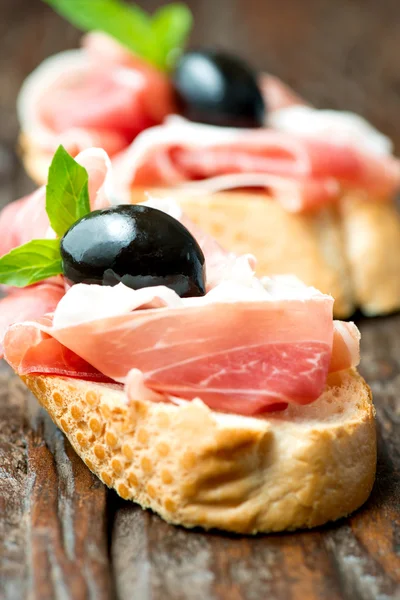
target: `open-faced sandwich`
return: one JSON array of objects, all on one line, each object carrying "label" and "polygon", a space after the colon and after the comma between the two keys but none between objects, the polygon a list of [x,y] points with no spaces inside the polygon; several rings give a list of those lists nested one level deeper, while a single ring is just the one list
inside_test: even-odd
[{"label": "open-faced sandwich", "polygon": [[101,147],[112,157],[129,146],[139,132],[147,128],[161,123],[166,115],[177,112],[176,99],[168,73],[177,59],[191,27],[192,18],[189,10],[184,4],[172,4],[162,7],[151,17],[138,7],[116,0],[82,2],[78,0],[44,0],[72,23],[87,31],[80,48],[59,53],[45,60],[24,82],[17,101],[17,106],[21,129],[20,144],[26,169],[38,184],[44,184],[52,157],[61,143],[72,156],[92,146]]},{"label": "open-faced sandwich", "polygon": [[[87,150],[73,160],[61,146],[52,161],[47,186],[36,193],[36,204],[47,208],[20,240],[9,238],[9,246],[25,241],[0,258],[0,280],[10,294],[1,303],[4,357],[51,415],[88,467],[120,496],[151,508],[170,523],[251,533],[311,527],[348,515],[366,500],[374,482],[376,459],[374,413],[370,390],[355,368],[359,360],[359,334],[356,325],[332,320],[333,299],[291,277],[257,278],[254,274],[255,258],[225,252],[212,238],[193,225],[172,198],[122,206],[113,195],[109,159],[103,150]],[[30,222],[23,203],[14,205],[8,219]]]},{"label": "open-faced sandwich", "polygon": [[297,96],[274,76],[261,74],[256,82],[254,75],[244,62],[220,52],[182,53],[192,25],[192,14],[183,3],[166,4],[150,16],[137,6],[116,0],[83,3],[79,0],[44,0],[71,22],[87,32],[82,39],[80,49],[68,50],[49,57],[26,78],[18,96],[17,109],[21,128],[20,147],[26,170],[39,185],[45,183],[49,166],[54,153],[61,143],[72,156],[90,147],[102,147],[111,158],[125,152],[140,132],[155,125],[161,124],[167,115],[176,113],[208,123],[222,124],[220,110],[213,115],[211,110],[193,112],[193,103],[186,97],[195,95],[210,86],[210,65],[204,70],[199,89],[187,88],[187,71],[198,71],[197,66],[203,55],[231,73],[241,86],[231,98],[231,113],[225,123],[245,127],[261,127],[265,121],[265,97],[269,107],[282,107],[297,101]]},{"label": "open-faced sandwich", "polygon": [[118,174],[119,193],[124,202],[141,202],[149,190],[170,194],[170,188],[190,218],[230,250],[238,254],[251,252],[258,257],[257,276],[291,273],[335,298],[334,314],[346,318],[359,308],[368,316],[386,313],[400,309],[400,218],[393,200],[400,181],[399,163],[392,155],[392,143],[364,120],[351,113],[311,108],[273,75],[255,74],[241,59],[216,51],[181,52],[192,19],[183,5],[166,6],[151,18],[138,9],[110,0],[107,5],[115,17],[110,21],[96,2],[76,5],[75,0],[46,0],[76,25],[93,31],[84,38],[83,48],[50,58],[31,75],[23,87],[18,101],[24,162],[35,180],[44,184],[50,159],[61,141],[72,155],[95,144],[108,150]]}]

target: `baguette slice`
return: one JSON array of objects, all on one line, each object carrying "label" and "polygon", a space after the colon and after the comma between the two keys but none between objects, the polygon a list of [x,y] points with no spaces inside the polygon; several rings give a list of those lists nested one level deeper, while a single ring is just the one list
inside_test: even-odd
[{"label": "baguette slice", "polygon": [[355,369],[330,376],[325,392],[318,401],[308,406],[291,406],[283,412],[255,418],[213,412],[200,401],[185,402],[180,405],[139,401],[128,404],[123,392],[116,386],[50,376],[25,376],[23,380],[67,437],[86,464],[107,486],[114,488],[122,498],[134,500],[144,508],[151,508],[168,522],[189,527],[215,528],[249,534],[313,527],[349,514],[363,504],[369,496],[374,481],[376,465],[376,440],[373,405],[369,388]]}]

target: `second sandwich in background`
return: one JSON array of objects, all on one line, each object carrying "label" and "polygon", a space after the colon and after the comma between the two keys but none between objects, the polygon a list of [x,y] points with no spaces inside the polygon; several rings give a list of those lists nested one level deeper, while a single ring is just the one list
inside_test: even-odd
[{"label": "second sandwich in background", "polygon": [[[121,196],[134,202],[143,200],[147,191],[170,194],[172,188],[190,217],[233,252],[251,252],[258,256],[258,275],[292,273],[335,297],[335,315],[348,318],[358,307],[368,316],[386,313],[400,309],[400,217],[393,198],[399,183],[399,162],[377,145],[375,151],[366,145],[378,134],[355,116],[297,106],[276,111],[270,115],[270,123],[279,125],[292,118],[293,129],[301,118],[308,123],[307,133],[291,133],[268,128],[252,129],[224,128],[190,122],[179,117],[170,117],[165,124],[148,130],[139,136],[129,150],[115,160],[117,179],[122,186]],[[359,132],[360,138],[349,140],[354,132]],[[317,130],[317,121],[321,123],[321,134]]]},{"label": "second sandwich in background", "polygon": [[[400,218],[393,200],[400,181],[399,161],[392,156],[392,142],[356,114],[312,108],[274,76],[254,73],[240,58],[213,50],[181,51],[192,20],[186,7],[164,8],[179,12],[182,28],[173,48],[174,64],[168,63],[172,48],[165,48],[161,57],[153,53],[163,46],[158,39],[148,40],[145,53],[136,39],[125,40],[110,24],[97,22],[95,4],[85,6],[86,21],[69,6],[59,10],[74,23],[88,29],[101,29],[85,38],[84,49],[53,57],[34,72],[24,85],[18,101],[25,166],[36,181],[44,182],[49,157],[61,141],[72,155],[89,144],[105,147],[111,156],[119,188],[118,199],[129,203],[144,200],[148,192],[169,195],[172,189],[191,218],[233,252],[250,252],[258,256],[258,275],[291,274],[335,297],[335,315],[344,319],[360,308],[367,316],[387,313],[400,309]],[[150,27],[153,17],[141,13],[141,18]]]}]

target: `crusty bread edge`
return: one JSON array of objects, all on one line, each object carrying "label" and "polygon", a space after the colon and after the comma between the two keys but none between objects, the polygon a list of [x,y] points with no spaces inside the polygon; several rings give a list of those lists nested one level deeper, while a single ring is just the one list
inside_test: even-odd
[{"label": "crusty bread edge", "polygon": [[[376,440],[373,404],[369,388],[357,372],[353,370],[336,375],[319,402],[338,411],[333,421],[315,421],[315,413],[319,408],[300,407],[293,418],[276,413],[265,419],[216,414],[199,401],[178,405],[140,401],[126,403],[124,394],[116,388],[73,379],[50,376],[24,376],[23,380],[64,433],[91,471],[123,498],[133,500],[145,508],[150,508],[170,523],[191,527],[214,528],[249,534],[314,527],[346,516],[362,505],[369,496],[374,481],[376,465]],[[340,422],[341,400],[347,394],[345,401],[354,404],[354,414]],[[302,409],[315,412],[309,424],[299,419]]]},{"label": "crusty bread edge", "polygon": [[372,316],[381,315],[391,313],[400,309],[400,213],[394,201],[371,201],[366,194],[352,192],[348,191],[342,198],[340,208],[344,247],[350,270],[350,276],[354,293],[354,301],[356,305],[361,307],[365,315]]}]

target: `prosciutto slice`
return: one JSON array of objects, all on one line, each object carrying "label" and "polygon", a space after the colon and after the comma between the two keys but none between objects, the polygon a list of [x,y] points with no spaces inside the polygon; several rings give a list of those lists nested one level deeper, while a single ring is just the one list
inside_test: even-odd
[{"label": "prosciutto slice", "polygon": [[49,154],[49,159],[61,142],[73,156],[85,149],[94,146],[103,147],[111,156],[127,146],[141,130],[161,122],[166,115],[174,111],[174,101],[171,86],[167,76],[123,49],[110,37],[98,32],[84,36],[81,49],[60,53],[46,60],[26,79],[18,97],[18,113],[23,133],[34,140],[36,145]]},{"label": "prosciutto slice", "polygon": [[263,73],[259,78],[259,85],[268,108],[268,113],[273,113],[278,110],[298,105],[306,105],[305,101],[277,77],[270,74]]},{"label": "prosciutto slice", "polygon": [[[10,204],[0,213],[0,256],[16,247],[32,240],[54,236],[45,209],[45,186],[30,195]],[[53,312],[65,291],[62,277],[52,278],[41,284],[22,289],[1,286],[3,290],[10,295],[0,300],[0,358],[2,353],[1,341],[8,326],[19,321],[38,318],[49,312]],[[106,153],[99,149],[91,149],[81,153],[76,160],[87,169],[89,177],[89,194],[92,209],[102,208],[109,205],[112,194],[111,171],[111,163]]]},{"label": "prosciutto slice", "polygon": [[[45,201],[45,191],[42,187],[37,192],[6,207],[0,216],[0,249],[2,255],[15,247],[36,238],[52,234],[44,207]],[[40,317],[48,312],[53,312],[64,293],[65,287],[62,276],[49,279],[46,283],[22,289],[3,286],[4,291],[12,295],[0,300],[0,359],[2,355],[1,343],[7,327],[17,322]],[[153,200],[146,203],[158,209],[167,212],[182,222],[192,233],[199,243],[206,257],[208,274],[207,283],[209,290],[225,278],[231,276],[232,269],[237,262],[242,277],[252,277],[252,267],[254,267],[254,257],[245,256],[237,261],[235,256],[223,250],[213,238],[202,231],[183,215],[180,207],[174,202],[166,200],[162,201]],[[112,192],[111,172],[109,159],[102,150],[90,150],[80,154],[77,159],[89,171],[89,191],[92,208],[99,208],[109,205]],[[48,353],[49,357],[58,356],[48,372],[56,372],[60,374],[69,374],[76,371],[84,378],[93,378],[85,375],[92,373],[87,367],[78,369],[75,361],[60,368],[64,360],[64,353]],[[43,361],[43,352],[35,356],[40,372]],[[45,343],[43,348],[50,349],[50,343]],[[97,374],[95,380],[100,380],[101,376]],[[94,308],[90,306],[89,313]],[[31,360],[31,365],[36,363]]]},{"label": "prosciutto slice", "polygon": [[[62,376],[106,383],[115,383],[92,366],[79,356],[42,331],[38,326],[18,325],[13,330],[13,345],[7,344],[7,361],[15,368],[18,363],[18,371],[19,375],[32,374],[41,374]],[[51,326],[51,318],[45,316],[37,321],[43,326]]]},{"label": "prosciutto slice", "polygon": [[329,368],[330,372],[336,372],[350,367],[348,366],[357,366],[360,361],[360,333],[356,325],[352,322],[334,321],[334,328],[333,347],[331,361]]},{"label": "prosciutto slice", "polygon": [[45,236],[49,227],[49,223],[45,208],[45,191],[43,187],[30,195],[10,203],[0,212],[0,256],[4,255],[12,249],[28,242],[35,238],[39,238]]},{"label": "prosciutto slice", "polygon": [[35,285],[23,289],[13,290],[7,297],[0,299],[0,359],[3,355],[3,339],[7,329],[11,324],[33,319],[37,319],[48,313],[52,313],[55,309],[64,294],[64,285],[51,282]]},{"label": "prosciutto slice", "polygon": [[321,206],[336,199],[340,189],[339,184],[365,189],[376,195],[385,197],[396,189],[400,181],[400,169],[398,161],[391,157],[367,153],[349,144],[340,144],[314,138],[308,138],[268,129],[242,130],[216,127],[189,122],[179,117],[170,117],[164,125],[147,130],[140,135],[129,149],[115,158],[114,164],[121,191],[128,198],[131,186],[174,186],[186,189],[212,192],[223,189],[246,187],[265,187],[290,211],[297,212]]},{"label": "prosciutto slice", "polygon": [[[10,328],[5,338],[6,358],[19,373],[38,372],[65,373],[65,368],[54,362],[54,356],[62,355],[61,351],[47,355],[45,344],[49,344],[49,337],[81,358],[110,379],[126,384],[127,393],[138,393],[138,378],[153,397],[173,401],[177,398],[191,400],[198,397],[213,409],[244,414],[256,414],[289,402],[303,404],[314,401],[323,392],[330,363],[335,368],[331,350],[339,345],[333,343],[332,299],[307,288],[300,288],[296,299],[292,290],[279,286],[281,298],[277,298],[277,291],[230,284],[222,283],[202,298],[181,299],[172,291],[162,287],[133,291],[120,284],[114,288],[81,285],[71,288],[56,309],[52,325],[43,321],[16,325]],[[340,368],[350,367],[355,352],[349,350]]]},{"label": "prosciutto slice", "polygon": [[[50,237],[54,235],[51,229],[45,208],[45,200],[46,190],[44,185],[32,194],[9,204],[0,212],[0,256],[14,248],[35,239]],[[89,180],[89,195],[92,210],[103,208],[109,206],[113,195],[111,177],[111,162],[104,150],[92,148],[79,154],[75,159],[88,170]]]},{"label": "prosciutto slice", "polygon": [[271,410],[283,409],[289,403],[305,404],[318,398],[324,388],[328,372],[348,368],[357,363],[359,339],[357,329],[349,324],[334,324],[332,320],[333,299],[301,284],[293,277],[264,278],[261,282],[253,274],[254,258],[250,256],[237,257],[223,251],[210,237],[200,231],[184,217],[174,201],[152,201],[147,203],[167,212],[187,225],[204,248],[209,275],[208,292],[204,297],[182,299],[166,287],[146,288],[136,291],[122,286],[110,287],[74,285],[58,303],[53,317],[14,324],[5,335],[5,358],[19,374],[42,373],[124,384],[128,398],[142,397],[152,401],[179,401],[199,398],[213,409],[244,414],[256,414]]},{"label": "prosciutto slice", "polygon": [[[73,156],[90,147],[103,147],[111,157],[129,146],[138,133],[149,127],[160,124],[167,115],[177,111],[172,85],[168,77],[125,49],[112,38],[100,32],[92,32],[83,36],[80,49],[63,52],[46,59],[25,81],[18,98],[18,114],[23,134],[50,157],[61,142]],[[260,74],[260,86],[271,112],[303,101],[287,86],[273,75]]]}]

